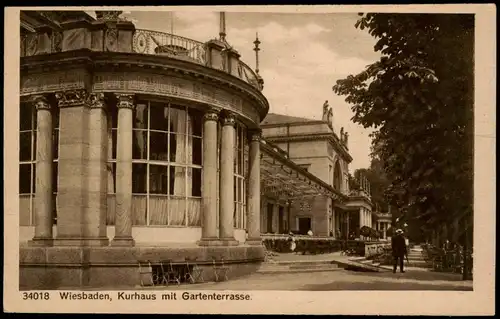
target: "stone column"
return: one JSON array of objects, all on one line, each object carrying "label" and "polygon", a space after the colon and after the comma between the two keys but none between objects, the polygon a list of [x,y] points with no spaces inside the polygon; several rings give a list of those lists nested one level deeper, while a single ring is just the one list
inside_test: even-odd
[{"label": "stone column", "polygon": [[[261,245],[260,230],[260,146],[261,132],[260,130],[250,131],[250,136],[248,170],[248,182],[247,217],[247,225],[248,235],[247,244],[257,245]],[[288,205],[288,217],[290,214],[290,205]],[[288,228],[290,228],[290,222],[288,219]]]},{"label": "stone column", "polygon": [[202,206],[203,210],[202,237],[198,244],[202,246],[215,245],[220,244],[217,231],[217,181],[217,141],[218,137],[217,126],[217,122],[219,117],[217,111],[213,110],[209,110],[204,114],[203,145],[203,189]]},{"label": "stone column", "polygon": [[133,104],[134,95],[129,95],[117,94],[118,102],[117,146],[116,163],[116,206],[115,229],[115,236],[112,241],[112,246],[133,246],[135,243],[132,234],[132,160],[133,116],[134,102]]},{"label": "stone column", "polygon": [[360,217],[359,218],[359,227],[361,228],[364,224],[364,211],[362,207],[361,206],[359,213]]},{"label": "stone column", "polygon": [[238,245],[238,241],[235,240],[234,235],[234,226],[233,222],[234,206],[234,160],[235,156],[234,152],[235,132],[235,119],[234,115],[230,113],[226,113],[223,119],[221,138],[220,163],[220,209],[219,228],[221,241],[226,245]]},{"label": "stone column", "polygon": [[86,217],[88,206],[88,173],[89,165],[88,161],[89,139],[89,107],[88,92],[84,89],[62,91],[56,94],[60,114],[59,123],[59,143],[58,176],[57,215],[57,235],[53,245],[62,246],[82,246],[95,244],[85,239]]},{"label": "stone column", "polygon": [[107,212],[107,170],[108,148],[108,134],[106,107],[103,93],[95,93],[90,95],[89,128],[88,180],[88,203],[87,210],[84,216],[84,237],[94,241],[100,241],[102,245],[108,245],[109,241],[107,234],[106,218]]},{"label": "stone column", "polygon": [[331,214],[332,222],[331,226],[332,230],[331,230],[333,234],[333,237],[336,238],[337,225],[336,218],[336,212],[334,206],[334,201],[335,200],[331,199],[332,208],[331,209]]},{"label": "stone column", "polygon": [[106,132],[105,116],[101,100],[94,94],[90,100],[86,89],[62,91],[56,94],[60,111],[58,175],[57,220],[57,236],[53,245],[62,246],[100,246],[109,244],[105,228],[106,200],[106,189],[102,187],[106,175],[101,171],[105,166],[107,158],[105,141],[103,142]]},{"label": "stone column", "polygon": [[36,168],[35,221],[35,234],[30,244],[35,245],[48,246],[52,245],[53,239],[52,226],[53,228],[52,211],[52,180],[53,158],[52,136],[53,131],[51,107],[47,100],[44,96],[36,96],[34,99],[34,104],[36,108],[37,131],[36,156]]}]

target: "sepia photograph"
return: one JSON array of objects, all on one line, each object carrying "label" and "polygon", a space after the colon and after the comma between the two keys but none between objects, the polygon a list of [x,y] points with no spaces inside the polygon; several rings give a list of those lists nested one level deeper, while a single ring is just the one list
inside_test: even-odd
[{"label": "sepia photograph", "polygon": [[[212,7],[184,9],[180,7],[37,8],[19,8],[18,64],[19,94],[11,106],[17,118],[17,142],[8,150],[19,158],[12,172],[19,180],[3,186],[18,192],[17,221],[18,241],[4,244],[16,248],[19,300],[120,301],[184,301],[251,302],[258,291],[312,292],[367,291],[451,291],[474,292],[476,276],[485,271],[492,275],[495,266],[477,263],[477,198],[476,182],[478,136],[476,89],[478,20],[474,12],[403,12],[350,10],[346,12],[251,11]],[[482,165],[494,170],[491,151]],[[482,215],[495,215],[490,202],[482,210]],[[491,143],[497,138],[491,130],[485,138]],[[484,232],[494,236],[494,221],[485,222],[493,228]]]}]

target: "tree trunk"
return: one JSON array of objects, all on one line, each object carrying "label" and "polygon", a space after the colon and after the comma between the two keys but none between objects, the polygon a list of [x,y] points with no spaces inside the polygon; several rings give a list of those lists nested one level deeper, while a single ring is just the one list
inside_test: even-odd
[{"label": "tree trunk", "polygon": [[468,267],[467,252],[468,250],[467,245],[468,247],[467,238],[467,227],[465,222],[464,237],[464,242],[463,253],[464,257],[463,262],[463,269],[462,280],[467,280],[468,278]]}]

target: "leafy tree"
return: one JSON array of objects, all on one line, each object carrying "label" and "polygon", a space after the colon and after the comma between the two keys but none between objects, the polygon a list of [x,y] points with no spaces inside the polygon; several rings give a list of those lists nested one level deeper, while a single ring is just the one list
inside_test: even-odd
[{"label": "leafy tree", "polygon": [[358,190],[360,189],[360,185],[358,181],[355,176],[349,173],[348,176],[349,185],[349,189],[352,191],[354,190]]},{"label": "leafy tree", "polygon": [[373,157],[383,168],[389,183],[386,193],[391,203],[401,209],[406,218],[418,219],[424,229],[438,223],[450,222],[451,218],[472,212],[473,161],[473,78],[474,16],[462,14],[378,14],[363,14],[356,24],[356,28],[365,29],[378,40],[373,49],[382,53],[380,60],[370,65],[362,72],[338,81],[333,89],[337,94],[346,96],[346,101],[351,104],[354,114],[353,121],[367,127],[375,128],[373,135]]}]

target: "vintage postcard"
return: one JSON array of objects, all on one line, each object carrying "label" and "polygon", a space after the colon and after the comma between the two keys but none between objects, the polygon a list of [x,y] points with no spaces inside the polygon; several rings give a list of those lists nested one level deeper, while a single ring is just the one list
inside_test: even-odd
[{"label": "vintage postcard", "polygon": [[10,7],[5,10],[4,139],[4,252],[4,310],[8,312],[48,313],[132,313],[473,315],[494,313],[495,165],[496,14],[494,5],[459,5],[299,6]]}]

